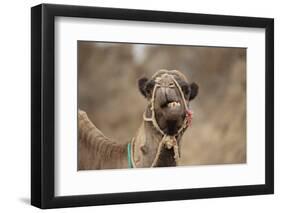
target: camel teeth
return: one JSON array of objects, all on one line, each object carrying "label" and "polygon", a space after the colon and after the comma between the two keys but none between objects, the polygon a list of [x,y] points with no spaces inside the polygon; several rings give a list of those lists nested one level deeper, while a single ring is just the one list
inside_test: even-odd
[{"label": "camel teeth", "polygon": [[176,101],[170,103],[169,102],[168,107],[175,107],[180,106],[180,103],[178,102],[174,102]]}]

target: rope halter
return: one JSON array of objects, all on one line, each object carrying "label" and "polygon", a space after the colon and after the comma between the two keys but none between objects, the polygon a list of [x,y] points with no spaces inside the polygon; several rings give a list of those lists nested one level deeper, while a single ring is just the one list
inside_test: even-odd
[{"label": "rope halter", "polygon": [[[151,167],[155,167],[160,155],[161,150],[164,145],[167,149],[169,149],[173,148],[174,152],[174,158],[176,162],[177,166],[180,158],[178,141],[177,141],[176,137],[181,134],[191,125],[192,117],[192,112],[189,108],[189,102],[187,102],[189,100],[190,94],[191,93],[188,94],[187,101],[186,101],[185,96],[183,92],[181,87],[172,74],[168,73],[170,71],[167,71],[157,77],[155,77],[155,85],[153,89],[152,96],[150,100],[151,104],[150,102],[151,117],[146,117],[146,112],[144,112],[143,117],[144,121],[149,122],[151,122],[156,130],[162,135],[162,138],[158,146],[157,152],[152,164]],[[183,125],[178,129],[177,133],[173,135],[169,135],[164,132],[160,127],[157,121],[155,114],[155,97],[157,89],[159,88],[162,87],[177,88],[180,94],[185,109],[186,115],[184,119]],[[136,168],[136,166],[133,157],[134,142],[134,138],[133,137],[131,144],[132,142],[132,149],[130,144],[130,148],[131,152],[130,153],[131,162],[133,167]],[[172,83],[168,81],[169,82],[165,82],[164,78],[168,79],[168,78],[172,79]]]}]

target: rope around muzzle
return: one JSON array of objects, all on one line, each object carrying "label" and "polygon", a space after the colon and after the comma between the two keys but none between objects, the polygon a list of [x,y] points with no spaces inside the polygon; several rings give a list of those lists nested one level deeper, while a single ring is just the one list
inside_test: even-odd
[{"label": "rope around muzzle", "polygon": [[[160,156],[162,148],[165,146],[168,150],[169,149],[173,148],[176,165],[178,165],[180,156],[179,151],[179,146],[176,137],[177,136],[186,130],[191,124],[192,118],[192,114],[193,114],[185,100],[185,97],[183,92],[180,86],[176,80],[175,79],[173,75],[170,75],[167,73],[165,73],[161,75],[161,76],[156,78],[155,81],[156,85],[154,87],[151,100],[151,105],[150,109],[152,114],[150,118],[146,117],[145,113],[144,111],[143,117],[144,121],[148,122],[152,122],[153,125],[156,130],[162,135],[162,139],[159,143],[156,155],[150,167],[155,167],[158,160]],[[177,132],[175,135],[169,135],[164,132],[159,126],[156,119],[155,114],[154,101],[155,103],[155,96],[156,90],[160,87],[161,87],[160,83],[161,77],[163,77],[163,75],[168,75],[171,77],[174,83],[173,85],[169,85],[169,87],[173,87],[175,86],[177,87],[183,101],[185,109],[186,114],[185,119],[182,126],[181,127]],[[128,162],[129,168],[137,168],[137,167],[134,160],[134,156],[133,149],[134,151],[135,138],[132,138],[132,142],[128,144]],[[190,92],[187,99],[188,100],[189,100]]]}]

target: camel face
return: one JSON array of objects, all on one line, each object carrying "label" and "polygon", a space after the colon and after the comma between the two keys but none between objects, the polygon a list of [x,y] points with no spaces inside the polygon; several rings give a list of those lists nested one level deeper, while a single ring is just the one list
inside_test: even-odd
[{"label": "camel face", "polygon": [[160,70],[153,76],[151,80],[145,78],[139,79],[139,87],[142,94],[148,99],[150,108],[153,101],[153,109],[155,114],[155,118],[161,130],[166,134],[171,135],[175,135],[178,131],[184,124],[186,115],[186,109],[190,101],[195,98],[198,92],[198,87],[196,83],[189,84],[186,78],[183,74],[176,70],[170,71],[164,70]]},{"label": "camel face", "polygon": [[183,124],[186,113],[185,112],[185,105],[184,101],[181,97],[180,92],[178,88],[174,86],[173,80],[169,76],[165,76],[160,79],[160,87],[156,89],[155,94],[155,115],[157,122],[159,126],[166,134],[173,135],[177,133],[178,129],[180,129]]}]

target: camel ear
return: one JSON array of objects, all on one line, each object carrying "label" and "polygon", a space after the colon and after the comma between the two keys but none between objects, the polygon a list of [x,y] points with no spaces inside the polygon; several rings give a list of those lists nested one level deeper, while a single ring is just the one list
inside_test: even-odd
[{"label": "camel ear", "polygon": [[146,77],[144,77],[140,79],[139,78],[138,83],[139,89],[142,95],[145,97],[147,96],[146,93],[146,84],[148,80]]},{"label": "camel ear", "polygon": [[139,79],[138,83],[139,85],[139,89],[142,95],[147,98],[151,98],[153,90],[155,83],[155,81],[153,80],[148,80],[148,79],[144,77],[140,79]]},{"label": "camel ear", "polygon": [[191,95],[190,93],[189,101],[193,100],[197,95],[199,90],[199,86],[195,83],[194,82],[190,85],[190,89]]}]

